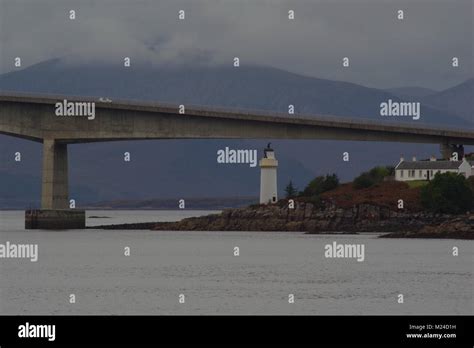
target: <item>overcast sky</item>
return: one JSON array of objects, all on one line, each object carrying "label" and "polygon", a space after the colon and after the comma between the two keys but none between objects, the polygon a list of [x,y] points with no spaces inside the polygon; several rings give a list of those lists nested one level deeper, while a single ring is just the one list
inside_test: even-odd
[{"label": "overcast sky", "polygon": [[[252,64],[272,66],[310,76],[347,81],[375,87],[421,86],[436,89],[443,89],[462,82],[473,75],[473,0],[364,0],[188,0],[184,1],[174,0],[78,0],[72,1],[50,0],[0,0],[0,72],[14,71],[13,58],[20,56],[24,67],[55,57],[66,57],[71,63],[122,62],[124,56],[132,57],[132,62],[145,61],[155,64],[182,61],[211,64],[233,64],[233,57],[240,57],[241,65]],[[454,70],[451,65],[451,58],[459,56],[460,66]],[[350,57],[350,68],[342,68],[342,57]],[[177,12],[182,9],[186,11],[186,19],[179,22]],[[405,19],[401,21],[396,18],[398,9],[405,10]],[[295,21],[288,20],[288,10],[295,10]],[[69,20],[70,9],[76,10],[76,20]]]}]

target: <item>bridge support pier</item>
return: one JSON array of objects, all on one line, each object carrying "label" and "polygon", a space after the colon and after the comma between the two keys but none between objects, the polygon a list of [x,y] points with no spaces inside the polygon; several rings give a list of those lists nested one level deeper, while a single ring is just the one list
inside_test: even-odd
[{"label": "bridge support pier", "polygon": [[67,144],[62,144],[53,139],[44,139],[43,146],[43,158],[42,181],[42,186],[41,209],[69,209],[68,196],[68,155]]},{"label": "bridge support pier", "polygon": [[440,149],[443,159],[448,160],[452,158],[453,154],[453,153],[457,153],[458,159],[460,161],[461,161],[464,155],[464,146],[455,144],[444,143],[440,145]]},{"label": "bridge support pier", "polygon": [[42,194],[41,199],[41,210],[28,210],[25,214],[25,229],[81,229],[85,228],[85,211],[73,209],[69,209],[68,194],[68,155],[67,144],[61,143],[54,139],[44,139],[43,144]]}]

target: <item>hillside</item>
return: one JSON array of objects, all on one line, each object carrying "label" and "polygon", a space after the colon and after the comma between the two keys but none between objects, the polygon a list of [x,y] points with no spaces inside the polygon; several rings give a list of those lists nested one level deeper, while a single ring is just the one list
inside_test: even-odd
[{"label": "hillside", "polygon": [[407,99],[414,100],[426,97],[433,94],[437,93],[437,91],[432,89],[420,87],[400,87],[398,88],[394,88],[386,89],[386,91],[401,98]]},{"label": "hillside", "polygon": [[404,210],[412,212],[418,212],[422,210],[420,199],[420,188],[416,187],[412,188],[407,184],[403,182],[391,181],[380,183],[368,188],[359,189],[355,189],[352,183],[343,184],[335,189],[322,194],[321,198],[332,202],[339,207],[344,208],[349,208],[356,205],[365,204],[384,207],[394,211],[398,210],[397,205],[399,199],[402,199],[404,203]]},{"label": "hillside", "polygon": [[[54,94],[77,95],[157,101],[169,103],[227,107],[231,108],[287,112],[289,103],[295,105],[296,112],[379,119],[380,103],[388,100],[401,101],[398,97],[386,91],[340,81],[335,81],[304,76],[273,68],[260,66],[242,66],[238,68],[224,66],[190,65],[174,65],[155,66],[138,64],[126,69],[121,66],[98,64],[70,64],[60,59],[55,59],[34,65],[25,69],[0,76],[0,90]],[[422,115],[427,115],[420,121],[430,124],[448,124],[452,126],[467,124],[465,120],[422,105]],[[403,121],[410,122],[408,118]]]}]

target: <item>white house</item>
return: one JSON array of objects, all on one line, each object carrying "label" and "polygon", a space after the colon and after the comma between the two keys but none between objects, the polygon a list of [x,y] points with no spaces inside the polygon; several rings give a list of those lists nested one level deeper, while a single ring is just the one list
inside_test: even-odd
[{"label": "white house", "polygon": [[472,175],[473,170],[470,164],[464,157],[462,161],[438,160],[434,157],[432,157],[428,160],[417,161],[415,156],[412,161],[405,161],[403,157],[395,168],[395,181],[432,180],[436,174],[449,172],[463,174],[466,178]]}]

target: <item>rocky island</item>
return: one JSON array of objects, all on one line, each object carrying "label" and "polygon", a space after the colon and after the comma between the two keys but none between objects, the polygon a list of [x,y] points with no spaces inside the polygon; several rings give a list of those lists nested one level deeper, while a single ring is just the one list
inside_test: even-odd
[{"label": "rocky island", "polygon": [[[280,200],[276,204],[254,205],[242,208],[225,209],[221,213],[198,217],[187,218],[177,222],[164,222],[102,226],[93,228],[114,229],[142,229],[176,231],[286,231],[303,232],[311,234],[353,234],[363,232],[373,232],[384,233],[381,238],[441,238],[474,239],[474,214],[471,209],[455,213],[426,208],[422,191],[424,185],[410,185],[404,182],[376,180],[372,183],[361,184],[356,181],[340,185],[336,176],[327,175],[313,180],[303,192],[287,192],[288,198]],[[467,180],[463,178],[468,189]]]}]

